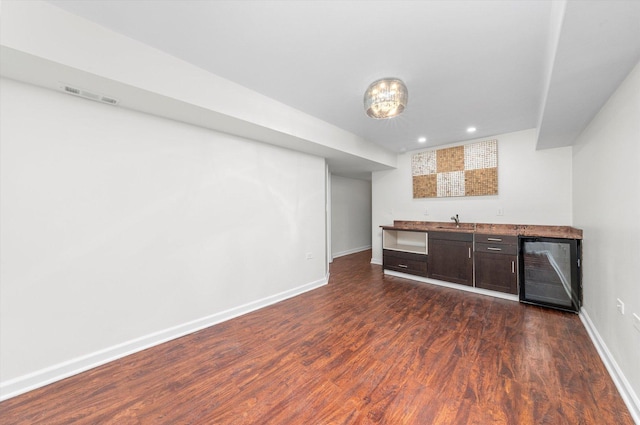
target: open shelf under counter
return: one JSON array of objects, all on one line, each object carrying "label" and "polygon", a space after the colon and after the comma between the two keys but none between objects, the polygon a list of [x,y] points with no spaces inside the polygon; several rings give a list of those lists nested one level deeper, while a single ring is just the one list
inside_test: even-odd
[{"label": "open shelf under counter", "polygon": [[426,255],[428,252],[428,237],[427,233],[423,231],[401,230],[397,230],[383,229],[383,249],[386,250],[398,251]]}]

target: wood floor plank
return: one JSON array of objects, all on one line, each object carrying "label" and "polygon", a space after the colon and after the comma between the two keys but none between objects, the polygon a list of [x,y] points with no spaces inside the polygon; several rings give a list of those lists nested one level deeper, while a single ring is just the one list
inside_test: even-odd
[{"label": "wood floor plank", "polygon": [[119,360],[0,403],[0,421],[4,424],[285,424],[608,424],[631,425],[632,419],[580,321],[576,315],[383,275],[380,266],[370,264],[370,250],[334,260],[329,285]]}]

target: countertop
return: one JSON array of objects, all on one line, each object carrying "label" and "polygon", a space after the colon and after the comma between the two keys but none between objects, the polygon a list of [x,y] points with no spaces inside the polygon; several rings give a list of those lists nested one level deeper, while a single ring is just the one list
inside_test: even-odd
[{"label": "countertop", "polygon": [[392,225],[379,226],[384,229],[391,230],[453,232],[485,234],[541,237],[548,237],[574,239],[582,239],[583,231],[580,229],[568,226],[533,225],[521,224],[502,224],[480,223],[460,223],[458,228],[454,222],[403,221],[396,220]]}]

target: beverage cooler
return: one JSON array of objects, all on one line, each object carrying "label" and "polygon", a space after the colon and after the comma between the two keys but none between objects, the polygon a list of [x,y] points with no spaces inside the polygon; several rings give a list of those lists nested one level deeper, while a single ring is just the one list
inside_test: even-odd
[{"label": "beverage cooler", "polygon": [[581,240],[570,239],[535,237],[519,237],[519,244],[520,250],[519,261],[520,287],[519,296],[520,302],[537,305],[578,313],[580,309],[582,300],[581,271]]}]

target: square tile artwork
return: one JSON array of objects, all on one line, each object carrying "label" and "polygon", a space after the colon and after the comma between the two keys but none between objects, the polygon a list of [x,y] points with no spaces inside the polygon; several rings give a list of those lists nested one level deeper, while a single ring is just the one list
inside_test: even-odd
[{"label": "square tile artwork", "polygon": [[411,160],[413,187],[413,198],[447,197],[468,196],[497,195],[498,191],[497,166],[497,140],[491,140],[460,146],[423,152],[412,155]]}]

